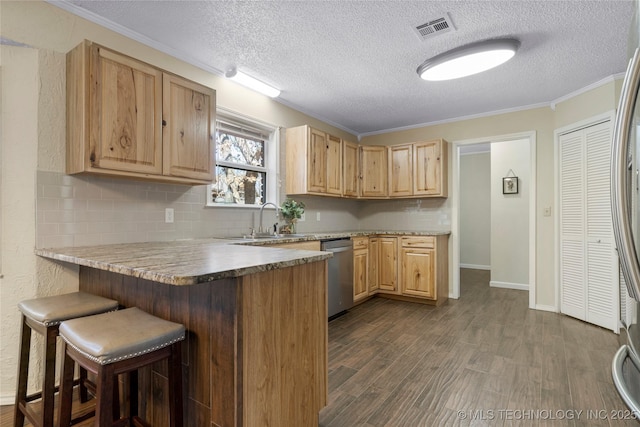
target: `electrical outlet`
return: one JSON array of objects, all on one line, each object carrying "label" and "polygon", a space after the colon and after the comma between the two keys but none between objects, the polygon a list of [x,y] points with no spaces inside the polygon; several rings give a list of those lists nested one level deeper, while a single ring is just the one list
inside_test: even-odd
[{"label": "electrical outlet", "polygon": [[172,208],[166,208],[165,211],[165,223],[173,223],[174,221],[174,209]]},{"label": "electrical outlet", "polygon": [[321,214],[322,213],[318,212],[316,214],[316,221],[320,221],[321,219]]},{"label": "electrical outlet", "polygon": [[305,213],[303,213],[302,212],[301,217],[298,221],[299,222],[304,222],[305,220]]}]

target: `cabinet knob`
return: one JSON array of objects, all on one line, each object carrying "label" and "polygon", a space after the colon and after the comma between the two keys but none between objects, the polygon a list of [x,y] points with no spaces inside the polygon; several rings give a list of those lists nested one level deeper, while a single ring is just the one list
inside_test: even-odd
[{"label": "cabinet knob", "polygon": [[164,118],[162,121],[162,125],[163,127],[167,125],[166,119],[165,121]]}]

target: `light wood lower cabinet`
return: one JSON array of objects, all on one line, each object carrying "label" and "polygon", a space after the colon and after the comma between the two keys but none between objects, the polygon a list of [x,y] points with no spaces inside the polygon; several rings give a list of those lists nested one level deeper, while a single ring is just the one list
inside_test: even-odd
[{"label": "light wood lower cabinet", "polygon": [[368,237],[353,238],[354,247],[353,258],[354,262],[353,267],[354,302],[358,302],[369,296],[368,282],[369,266],[369,258]]},{"label": "light wood lower cabinet", "polygon": [[398,275],[397,273],[398,269],[397,259],[398,253],[398,237],[379,237],[379,255],[378,262],[379,274],[378,283],[379,291],[384,292],[397,293],[398,291],[397,281]]},{"label": "light wood lower cabinet", "polygon": [[410,248],[402,247],[400,256],[401,262],[401,277],[400,281],[402,288],[402,294],[430,299],[435,299],[436,294],[435,289],[435,253],[434,249],[417,248]]},{"label": "light wood lower cabinet", "polygon": [[[362,301],[366,296],[378,294],[391,298],[407,300],[435,305],[439,305],[448,299],[448,235],[430,236],[408,236],[370,236],[368,242],[367,259],[362,258],[364,253],[354,245],[354,302]],[[367,276],[362,272],[365,266],[368,261]],[[363,280],[367,280],[367,286],[363,285]]]},{"label": "light wood lower cabinet", "polygon": [[399,261],[401,295],[423,299],[439,305],[448,299],[448,235],[441,236],[405,236],[400,239],[400,263]]},{"label": "light wood lower cabinet", "polygon": [[369,293],[375,293],[379,288],[379,237],[369,237],[369,261],[368,284],[368,289]]}]

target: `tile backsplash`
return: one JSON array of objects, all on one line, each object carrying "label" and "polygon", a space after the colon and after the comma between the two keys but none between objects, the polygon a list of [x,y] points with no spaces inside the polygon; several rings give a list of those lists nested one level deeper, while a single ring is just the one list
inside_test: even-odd
[{"label": "tile backsplash", "polygon": [[[83,246],[100,244],[171,240],[197,237],[203,230],[200,226],[203,207],[205,202],[205,186],[194,187],[114,179],[95,176],[79,176],[50,172],[39,171],[37,175],[37,198],[36,203],[37,221],[37,247]],[[165,208],[174,208],[175,218],[174,223],[165,223]]]},{"label": "tile backsplash", "polygon": [[[190,186],[155,183],[86,175],[67,175],[56,172],[38,171],[36,179],[36,247],[42,248],[140,242],[198,238],[239,236],[248,233],[250,228],[258,226],[258,210],[254,208],[206,207],[206,186]],[[443,200],[365,201],[306,196],[297,198],[306,203],[306,221],[298,223],[298,232],[316,232],[367,229],[407,230],[451,228],[448,203]],[[275,222],[274,211],[264,211],[265,226]],[[174,209],[174,223],[165,223],[165,208]]]}]

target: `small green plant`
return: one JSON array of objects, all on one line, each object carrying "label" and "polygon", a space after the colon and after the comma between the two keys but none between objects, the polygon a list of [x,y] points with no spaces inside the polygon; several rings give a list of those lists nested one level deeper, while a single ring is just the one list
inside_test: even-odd
[{"label": "small green plant", "polygon": [[290,223],[294,223],[301,218],[305,211],[305,204],[302,202],[296,202],[295,200],[287,198],[280,208],[281,214],[286,221]]}]

